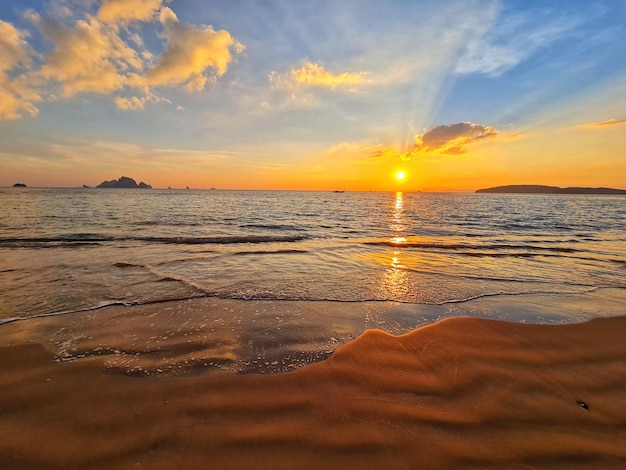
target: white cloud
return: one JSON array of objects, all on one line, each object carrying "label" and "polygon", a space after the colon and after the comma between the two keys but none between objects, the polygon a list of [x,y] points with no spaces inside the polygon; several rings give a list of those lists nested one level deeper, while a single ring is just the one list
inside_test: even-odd
[{"label": "white cloud", "polygon": [[124,24],[136,21],[149,21],[153,19],[163,4],[163,0],[103,0],[102,4],[99,9],[97,14],[97,18],[104,23],[120,23]]},{"label": "white cloud", "polygon": [[244,46],[233,38],[229,32],[224,30],[216,31],[210,26],[199,28],[189,25],[180,23],[175,13],[169,7],[162,7],[159,18],[163,28],[161,36],[167,40],[165,52],[159,56],[159,60],[155,67],[148,71],[146,78],[151,85],[184,85],[188,91],[201,91],[210,80],[214,80],[226,73],[229,65],[233,59],[231,51],[238,53],[243,52]]},{"label": "white cloud", "polygon": [[[226,31],[214,31],[211,26],[199,27],[180,23],[172,9],[162,6],[169,0],[104,0],[99,6],[89,1],[75,3],[75,0],[61,0],[49,6],[48,17],[29,9],[24,16],[38,29],[53,47],[45,53],[38,56],[27,43],[28,33],[17,29],[11,24],[0,20],[0,119],[18,119],[24,114],[36,115],[38,110],[35,104],[44,99],[55,100],[59,97],[72,97],[82,93],[95,93],[110,95],[118,108],[125,110],[143,110],[148,103],[171,102],[156,95],[153,89],[158,86],[182,86],[188,91],[201,91],[209,81],[215,81],[225,73],[233,59],[233,54],[242,52],[244,46],[238,42]],[[164,27],[161,36],[166,40],[165,49],[151,69],[156,57],[146,47],[139,30],[129,29],[129,24],[136,21],[153,22]],[[87,12],[97,10],[96,17]]]},{"label": "white cloud", "polygon": [[[480,34],[469,35],[461,50],[461,53],[454,67],[455,72],[461,74],[477,73],[492,76],[498,76],[515,67],[543,48],[558,40],[562,39],[574,31],[578,23],[570,18],[566,21],[562,18],[547,19],[539,22],[534,16],[513,16]],[[495,25],[496,15],[492,15],[491,21]]]},{"label": "white cloud", "polygon": [[305,61],[300,68],[293,68],[287,72],[281,73],[277,71],[271,71],[268,78],[271,89],[276,99],[272,105],[268,100],[261,103],[260,108],[265,110],[272,109],[284,110],[293,107],[307,107],[316,104],[320,92],[328,91],[328,93],[339,92],[356,93],[362,88],[376,83],[370,76],[370,72],[347,72],[333,73],[327,70],[322,62]]},{"label": "white cloud", "polygon": [[286,74],[281,74],[275,71],[271,72],[269,76],[269,80],[272,85],[277,88],[289,90],[293,90],[299,87],[318,87],[332,89],[342,88],[347,89],[354,89],[372,82],[367,79],[368,72],[345,72],[334,74],[326,70],[323,64],[306,61],[301,68],[293,69]]},{"label": "white cloud", "polygon": [[171,104],[171,101],[165,98],[159,97],[148,91],[145,96],[138,97],[138,96],[125,97],[119,96],[115,97],[115,103],[118,109],[126,111],[131,111],[144,110],[146,103],[156,103],[163,102]]},{"label": "white cloud", "polygon": [[31,65],[30,48],[26,40],[27,33],[20,31],[10,23],[0,20],[0,72],[6,72],[18,66],[28,67]]},{"label": "white cloud", "polygon": [[12,76],[11,72],[16,70],[29,71],[32,65],[31,57],[32,51],[26,40],[27,33],[19,30],[10,23],[0,20],[0,120],[19,119],[25,113],[35,116],[38,111],[34,104],[42,99],[33,88],[28,77],[23,74]]},{"label": "white cloud", "polygon": [[115,103],[118,108],[122,110],[142,110],[145,108],[145,104],[147,100],[147,97],[132,97],[128,98],[124,97],[119,97],[119,96],[115,98]]},{"label": "white cloud", "polygon": [[125,43],[114,30],[92,17],[76,22],[75,28],[69,28],[55,21],[43,19],[36,13],[30,12],[30,19],[40,28],[47,39],[54,43],[55,48],[46,55],[46,61],[38,73],[44,78],[56,81],[61,85],[64,96],[73,96],[78,93],[89,92],[108,94],[121,90],[133,80],[136,85],[137,77],[132,71],[140,71],[143,67],[143,63],[136,51]]}]

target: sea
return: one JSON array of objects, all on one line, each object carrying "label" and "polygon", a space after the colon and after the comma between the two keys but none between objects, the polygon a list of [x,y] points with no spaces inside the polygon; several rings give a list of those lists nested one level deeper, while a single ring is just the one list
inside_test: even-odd
[{"label": "sea", "polygon": [[107,355],[110,370],[133,375],[203,371],[214,368],[237,372],[280,372],[328,357],[336,347],[350,341],[370,327],[399,335],[446,317],[469,316],[530,323],[567,323],[626,313],[626,201],[624,196],[391,192],[335,192],[277,191],[0,188],[0,338],[44,335],[59,360],[77,360],[95,355]]}]

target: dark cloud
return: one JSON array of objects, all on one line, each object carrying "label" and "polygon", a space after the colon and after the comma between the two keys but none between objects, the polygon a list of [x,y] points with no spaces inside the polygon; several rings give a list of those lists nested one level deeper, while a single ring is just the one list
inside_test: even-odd
[{"label": "dark cloud", "polygon": [[466,146],[491,138],[497,137],[498,133],[495,128],[469,122],[462,122],[454,124],[438,126],[425,132],[424,134],[416,136],[414,145],[410,151],[411,154],[419,154],[431,152],[452,155],[461,154],[466,152]]}]

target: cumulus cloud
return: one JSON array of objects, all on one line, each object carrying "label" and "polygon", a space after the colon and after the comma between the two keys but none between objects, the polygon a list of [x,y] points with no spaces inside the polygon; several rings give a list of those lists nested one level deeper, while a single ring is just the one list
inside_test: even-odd
[{"label": "cumulus cloud", "polygon": [[369,158],[397,158],[401,160],[410,160],[414,157],[431,154],[456,155],[466,153],[469,146],[499,136],[498,132],[495,128],[469,122],[462,122],[449,125],[444,125],[438,126],[427,131],[423,134],[415,136],[415,142],[410,149],[403,151],[397,149],[393,147],[387,147],[376,153],[369,156]]},{"label": "cumulus cloud", "polygon": [[353,90],[362,85],[368,84],[367,72],[359,72],[353,73],[345,72],[337,74],[333,74],[325,69],[323,63],[314,63],[307,60],[300,69],[292,69],[289,73],[283,74],[273,71],[269,75],[269,82],[276,88],[288,90],[293,90],[299,87],[318,87],[332,89],[341,88],[345,88]]},{"label": "cumulus cloud", "polygon": [[28,34],[19,30],[10,23],[0,20],[0,120],[17,119],[21,118],[24,112],[33,116],[37,114],[37,109],[34,104],[42,99],[33,89],[26,75],[21,74],[14,77],[9,73],[16,70],[29,71],[32,65],[31,56],[32,52],[26,40]]},{"label": "cumulus cloud", "polygon": [[33,89],[28,77],[22,74],[12,78],[10,72],[17,70],[27,71],[32,67],[31,55],[32,51],[26,40],[27,34],[19,30],[10,23],[0,20],[0,120],[19,119],[24,112],[35,116],[38,111],[34,103],[41,100],[40,96]]},{"label": "cumulus cloud", "polygon": [[618,119],[613,118],[600,122],[592,123],[583,125],[582,127],[591,128],[602,128],[610,126],[622,125],[626,125],[626,119]]},{"label": "cumulus cloud", "polygon": [[495,128],[469,122],[462,122],[454,124],[438,126],[425,132],[424,134],[416,136],[414,145],[410,152],[415,154],[430,152],[435,152],[443,154],[460,154],[466,152],[465,147],[473,143],[494,137],[498,134]]},{"label": "cumulus cloud", "polygon": [[125,97],[119,96],[115,97],[115,103],[118,109],[126,111],[134,111],[141,110],[145,109],[145,105],[150,102],[153,103],[165,102],[171,104],[171,101],[165,98],[159,97],[148,91],[145,96],[137,96]]},{"label": "cumulus cloud", "polygon": [[132,70],[142,70],[143,63],[137,52],[123,41],[113,28],[108,27],[94,18],[77,21],[74,28],[69,28],[57,22],[41,18],[37,13],[31,12],[29,17],[41,30],[47,39],[54,43],[55,48],[47,54],[45,63],[40,70],[41,77],[59,82],[65,96],[73,96],[78,93],[89,92],[108,94],[123,89],[131,78],[136,82],[137,73],[131,76]]},{"label": "cumulus cloud", "polygon": [[118,108],[122,110],[142,110],[145,108],[145,104],[148,99],[147,97],[132,97],[128,98],[119,96],[115,98],[115,103]]},{"label": "cumulus cloud", "polygon": [[153,19],[163,4],[163,0],[104,0],[97,13],[97,19],[105,23],[119,23],[126,24],[135,21],[149,21]]},{"label": "cumulus cloud", "polygon": [[[163,28],[161,35],[167,42],[165,50],[160,56],[157,65],[146,73],[146,78],[151,85],[184,85],[188,91],[200,91],[205,87],[210,78],[214,79],[223,75],[227,70],[230,63],[233,59],[231,49],[240,54],[245,47],[233,38],[229,32],[224,30],[216,31],[210,26],[199,28],[189,25],[180,23],[175,13],[169,7],[162,7],[159,18]],[[208,73],[213,73],[209,78]]]},{"label": "cumulus cloud", "polygon": [[[72,97],[82,93],[95,93],[110,95],[118,108],[124,110],[143,110],[148,103],[171,102],[156,95],[155,86],[181,86],[190,91],[202,91],[209,81],[215,81],[225,74],[235,54],[243,52],[244,46],[235,40],[228,31],[216,31],[210,26],[197,27],[181,23],[171,9],[163,5],[170,0],[102,0],[102,3],[91,0],[60,0],[48,6],[47,16],[29,9],[24,15],[52,46],[46,53],[36,53],[27,42],[29,34],[0,19],[0,119],[17,119],[26,114],[36,115],[38,110],[35,104],[45,98]],[[164,51],[158,57],[147,49],[139,29],[131,29],[131,23],[140,21],[162,26],[160,36],[165,39]],[[96,10],[95,16],[88,12]]]},{"label": "cumulus cloud", "polygon": [[307,62],[299,69],[295,69],[291,70],[290,75],[294,83],[302,84],[312,86],[319,86],[333,89],[339,87],[354,87],[366,83],[366,72],[332,74],[326,70],[322,64],[318,63]]},{"label": "cumulus cloud", "polygon": [[11,80],[2,74],[0,77],[0,120],[13,120],[23,117],[23,113],[27,113],[34,117],[38,114],[38,110],[34,103],[41,101],[41,97],[32,87],[28,80],[21,78]]},{"label": "cumulus cloud", "polygon": [[20,31],[10,23],[0,20],[0,72],[5,72],[19,66],[29,67],[31,64],[30,49],[26,40],[26,33]]}]

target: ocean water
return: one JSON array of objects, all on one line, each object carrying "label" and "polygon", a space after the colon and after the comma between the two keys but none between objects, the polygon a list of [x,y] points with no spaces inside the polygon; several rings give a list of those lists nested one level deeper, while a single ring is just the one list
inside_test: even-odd
[{"label": "ocean water", "polygon": [[[168,311],[168,320],[158,319],[156,323],[169,324],[165,338],[184,324],[200,335],[208,319],[190,312],[221,309],[232,314],[212,317],[213,339],[228,331],[233,351],[246,343],[249,350],[269,349],[270,339],[280,346],[298,343],[297,350],[319,358],[368,327],[381,327],[398,334],[446,315],[476,315],[518,321],[578,321],[599,315],[621,314],[626,296],[626,199],[618,196],[521,195],[419,193],[162,190],[0,188],[0,330],[10,323],[25,323],[40,318],[65,317],[77,332],[97,316],[114,315],[118,323],[140,311],[142,316]],[[57,346],[89,336],[84,331],[79,335],[64,324],[65,335],[57,336]],[[285,323],[298,333],[286,339]],[[263,328],[248,330],[253,319]]]}]

